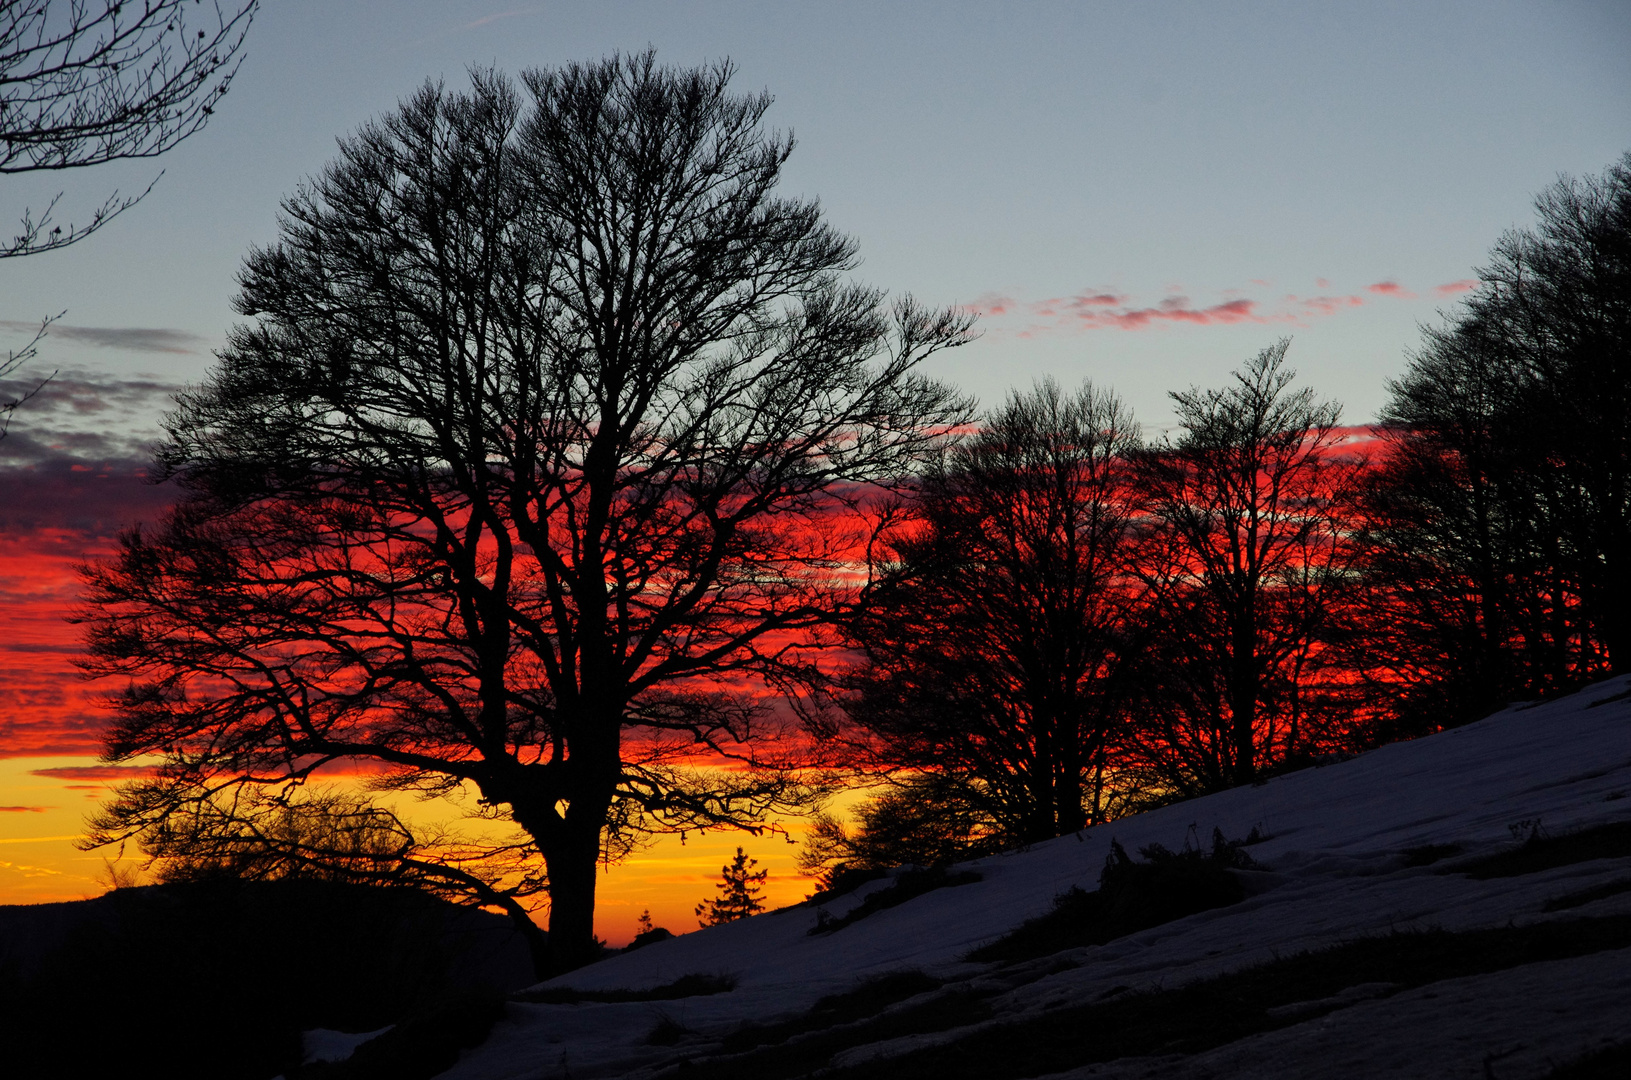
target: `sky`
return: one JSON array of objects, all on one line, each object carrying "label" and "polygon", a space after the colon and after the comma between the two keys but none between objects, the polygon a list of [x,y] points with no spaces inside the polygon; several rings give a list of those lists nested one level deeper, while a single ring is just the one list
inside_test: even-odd
[{"label": "sky", "polygon": [[[517,71],[653,47],[663,62],[685,66],[731,58],[739,90],[774,94],[769,123],[796,135],[783,190],[820,199],[831,224],[859,240],[865,282],[982,313],[978,342],[932,360],[930,370],[991,404],[1042,377],[1114,387],[1154,435],[1170,422],[1168,391],[1220,384],[1240,362],[1286,334],[1300,376],[1360,424],[1374,417],[1426,324],[1454,305],[1501,232],[1529,224],[1533,196],[1561,174],[1596,174],[1631,148],[1631,11],[1618,2],[1281,4],[562,3],[267,0],[254,24],[239,77],[208,128],[163,158],[69,175],[0,178],[0,214],[14,218],[63,189],[62,220],[162,176],[147,199],[87,241],[61,252],[0,263],[0,348],[19,348],[42,317],[62,313],[34,367],[58,378],[16,416],[0,461],[0,759],[0,902],[94,895],[100,856],[75,853],[66,841],[105,781],[55,770],[91,767],[103,714],[72,672],[74,560],[106,550],[117,527],[158,514],[168,495],[139,481],[149,445],[173,390],[204,375],[230,324],[236,271],[248,249],[276,239],[278,202],[333,156],[335,141],[433,79],[461,87],[472,65]],[[671,910],[695,905],[739,837],[647,854]],[[752,838],[776,880],[791,882],[791,848]]]}]

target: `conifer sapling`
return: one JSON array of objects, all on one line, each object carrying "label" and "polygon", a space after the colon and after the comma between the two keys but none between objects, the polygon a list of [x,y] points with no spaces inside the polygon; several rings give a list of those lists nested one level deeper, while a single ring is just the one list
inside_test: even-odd
[{"label": "conifer sapling", "polygon": [[757,860],[747,857],[740,845],[731,864],[723,867],[719,895],[698,905],[696,911],[701,926],[706,927],[730,922],[750,916],[765,909],[759,894],[769,871],[763,870],[754,871]]}]

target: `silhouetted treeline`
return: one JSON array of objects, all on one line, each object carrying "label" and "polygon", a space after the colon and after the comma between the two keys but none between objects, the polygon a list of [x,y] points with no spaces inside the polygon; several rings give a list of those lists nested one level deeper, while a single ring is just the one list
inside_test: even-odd
[{"label": "silhouetted treeline", "polygon": [[1115,396],[1088,384],[1072,395],[1048,381],[1011,398],[924,477],[874,550],[869,603],[846,630],[865,661],[846,685],[855,762],[908,786],[862,809],[856,834],[827,821],[806,861],[861,866],[913,852],[925,861],[1063,834],[1131,809],[1220,789],[1348,752],[1474,720],[1514,700],[1561,692],[1631,666],[1631,154],[1598,178],[1560,181],[1537,199],[1538,226],[1502,237],[1470,298],[1433,328],[1396,383],[1374,438],[1340,426],[1340,407],[1293,383],[1283,340],[1245,363],[1225,388],[1172,393],[1178,425],[1168,439],[1148,444]]},{"label": "silhouetted treeline", "polygon": [[1446,324],[1428,331],[1383,416],[1388,453],[1371,482],[1365,524],[1367,602],[1353,628],[1355,665],[1387,706],[1379,720],[1405,735],[1473,719],[1511,698],[1556,693],[1631,666],[1631,230],[1631,159],[1629,155],[1599,178],[1561,180],[1537,198],[1538,226],[1504,235],[1480,273],[1481,287]]}]

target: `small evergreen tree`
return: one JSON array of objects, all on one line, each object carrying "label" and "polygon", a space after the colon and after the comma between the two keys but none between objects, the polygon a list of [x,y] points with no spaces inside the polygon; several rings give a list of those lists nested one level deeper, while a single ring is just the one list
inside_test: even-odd
[{"label": "small evergreen tree", "polygon": [[746,856],[740,845],[731,864],[723,867],[719,895],[698,905],[696,911],[701,926],[706,927],[730,922],[751,916],[765,909],[759,894],[769,871],[763,870],[754,871],[757,861]]}]

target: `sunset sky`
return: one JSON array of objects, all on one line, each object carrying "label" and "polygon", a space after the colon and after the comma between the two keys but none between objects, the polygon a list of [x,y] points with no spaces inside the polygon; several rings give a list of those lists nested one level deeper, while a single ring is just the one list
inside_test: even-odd
[{"label": "sunset sky", "polygon": [[[0,461],[0,904],[96,895],[101,858],[70,845],[111,774],[94,760],[101,715],[72,670],[74,561],[104,550],[118,526],[157,515],[169,495],[140,483],[147,448],[174,389],[204,374],[230,323],[236,269],[248,247],[273,240],[278,201],[333,155],[334,141],[434,78],[460,87],[471,64],[516,70],[655,46],[661,61],[685,66],[730,56],[738,90],[773,93],[772,124],[797,133],[786,190],[820,197],[832,225],[859,238],[867,282],[981,312],[984,337],[931,367],[989,404],[1047,374],[1068,385],[1087,378],[1118,389],[1150,432],[1168,423],[1166,391],[1219,382],[1240,361],[1285,334],[1300,375],[1360,424],[1374,416],[1424,324],[1454,302],[1503,230],[1529,224],[1532,196],[1562,173],[1595,174],[1631,147],[1631,14],[1621,2],[1284,4],[447,2],[442,0],[267,0],[250,34],[247,61],[209,128],[159,161],[127,163],[74,176],[0,179],[0,213],[14,219],[64,186],[62,221],[81,217],[113,189],[139,190],[165,171],[150,197],[97,235],[67,251],[0,263],[0,349],[20,347],[43,317],[66,312],[42,347],[35,374],[60,373],[15,419]],[[624,941],[642,909],[679,931],[738,842],[770,868],[773,902],[802,897],[785,840],[721,835],[665,843],[612,871],[602,887],[602,936]]]}]

